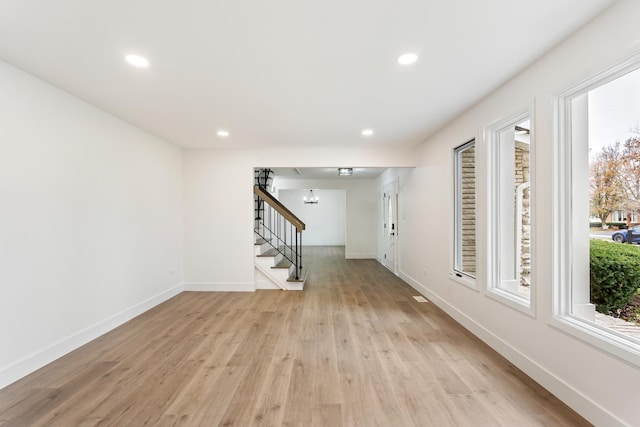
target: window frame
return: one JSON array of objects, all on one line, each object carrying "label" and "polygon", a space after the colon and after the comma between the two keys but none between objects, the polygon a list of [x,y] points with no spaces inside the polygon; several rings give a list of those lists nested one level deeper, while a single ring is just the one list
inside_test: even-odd
[{"label": "window frame", "polygon": [[584,262],[573,258],[575,217],[585,212],[574,212],[573,208],[576,203],[573,198],[574,191],[573,174],[573,152],[575,148],[572,139],[572,101],[594,89],[604,85],[640,68],[640,52],[636,52],[618,63],[554,96],[554,123],[553,173],[552,282],[552,316],[549,322],[552,326],[589,344],[640,368],[640,341],[623,334],[590,321],[579,315],[580,309],[574,306],[573,299],[574,293],[573,272],[578,262]]},{"label": "window frame", "polygon": [[530,120],[530,152],[529,156],[530,182],[529,192],[530,196],[530,215],[531,219],[530,230],[531,282],[530,295],[528,299],[503,288],[500,284],[500,265],[501,259],[500,236],[490,232],[486,233],[487,260],[486,283],[486,295],[491,298],[507,306],[523,313],[533,318],[536,316],[536,291],[535,256],[536,202],[535,163],[535,107],[533,103],[529,108],[525,108],[510,116],[497,120],[486,126],[483,133],[486,147],[486,173],[487,191],[486,224],[487,230],[500,230],[501,225],[500,216],[500,138],[502,133],[513,128],[519,123],[526,120]]},{"label": "window frame", "polygon": [[613,222],[621,222],[625,220],[620,218],[623,217],[623,212],[619,210],[615,210],[614,212],[613,210],[612,221]]},{"label": "window frame", "polygon": [[476,271],[474,276],[467,272],[463,271],[461,267],[462,262],[461,247],[461,243],[462,236],[459,234],[462,228],[461,200],[462,171],[459,167],[461,164],[459,156],[463,151],[472,147],[474,148],[474,161],[475,183],[474,189],[475,195],[475,210],[476,222],[478,217],[478,189],[477,185],[478,181],[477,164],[478,155],[477,146],[477,139],[474,137],[462,144],[454,147],[452,151],[453,185],[453,218],[452,235],[453,247],[451,253],[451,268],[449,276],[451,280],[474,290],[478,291],[476,281],[478,273],[478,258],[477,243],[478,235],[477,224],[475,229],[476,243],[475,247],[476,265]]}]

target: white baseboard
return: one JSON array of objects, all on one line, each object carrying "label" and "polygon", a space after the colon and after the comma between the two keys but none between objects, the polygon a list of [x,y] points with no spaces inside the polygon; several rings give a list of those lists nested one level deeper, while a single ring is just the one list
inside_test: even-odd
[{"label": "white baseboard", "polygon": [[623,422],[574,388],[569,384],[558,378],[546,369],[475,321],[455,308],[412,277],[400,271],[398,276],[472,333],[516,366],[582,416],[595,425],[604,425],[613,427],[626,426]]},{"label": "white baseboard", "polygon": [[316,242],[312,243],[308,243],[305,239],[303,248],[306,247],[317,247],[334,246],[345,247],[345,242],[343,241],[329,242],[316,243]]},{"label": "white baseboard", "polygon": [[191,283],[184,283],[184,291],[211,292],[255,292],[255,284],[250,282],[232,282],[228,283],[220,282],[193,282]]},{"label": "white baseboard", "polygon": [[366,253],[345,253],[345,259],[376,259],[376,254]]},{"label": "white baseboard", "polygon": [[147,299],[81,331],[74,334],[36,352],[0,370],[0,389],[1,389],[27,375],[63,356],[106,333],[167,300],[177,295],[183,291],[183,285],[180,284]]}]

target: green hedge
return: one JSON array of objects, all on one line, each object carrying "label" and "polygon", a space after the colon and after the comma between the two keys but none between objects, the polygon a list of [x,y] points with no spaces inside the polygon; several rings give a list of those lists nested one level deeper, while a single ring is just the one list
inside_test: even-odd
[{"label": "green hedge", "polygon": [[[611,228],[624,229],[628,228],[627,227],[626,222],[606,222],[608,223],[604,223]],[[603,225],[599,222],[590,222],[590,228],[601,228],[602,226]]]},{"label": "green hedge", "polygon": [[640,287],[640,247],[626,244],[618,244],[593,238],[590,242],[590,282],[591,302],[595,304],[598,311],[606,314],[621,309],[627,305],[635,293]]},{"label": "green hedge", "polygon": [[619,229],[626,229],[627,227],[627,226],[626,222],[607,222],[606,225],[608,225],[610,227],[615,227]]}]

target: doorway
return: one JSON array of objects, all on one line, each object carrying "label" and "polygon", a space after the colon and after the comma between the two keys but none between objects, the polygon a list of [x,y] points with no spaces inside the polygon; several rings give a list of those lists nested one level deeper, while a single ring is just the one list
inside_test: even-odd
[{"label": "doorway", "polygon": [[397,208],[398,202],[397,185],[396,181],[383,186],[383,265],[397,275],[397,265],[396,246],[398,234],[397,219]]}]

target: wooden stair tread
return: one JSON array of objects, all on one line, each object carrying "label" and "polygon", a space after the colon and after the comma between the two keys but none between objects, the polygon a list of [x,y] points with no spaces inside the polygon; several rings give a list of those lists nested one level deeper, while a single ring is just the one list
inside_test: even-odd
[{"label": "wooden stair tread", "polygon": [[278,269],[282,269],[289,268],[292,264],[290,261],[285,258],[282,259],[282,260],[275,265],[270,268]]},{"label": "wooden stair tread", "polygon": [[287,282],[305,282],[306,280],[307,275],[308,271],[305,267],[300,271],[299,275],[299,279],[295,279],[295,271],[291,274],[287,280]]},{"label": "wooden stair tread", "polygon": [[273,248],[272,248],[267,251],[261,254],[257,255],[257,257],[274,257],[278,255],[279,253],[277,249]]},{"label": "wooden stair tread", "polygon": [[261,245],[269,242],[272,239],[268,239],[258,238],[255,242],[254,244],[257,245]]}]

